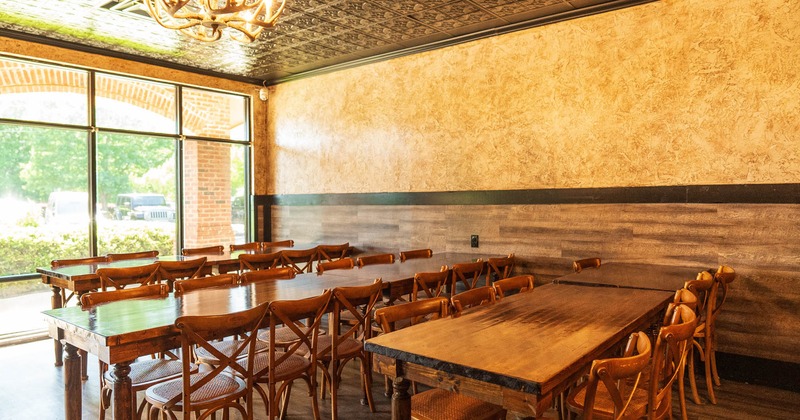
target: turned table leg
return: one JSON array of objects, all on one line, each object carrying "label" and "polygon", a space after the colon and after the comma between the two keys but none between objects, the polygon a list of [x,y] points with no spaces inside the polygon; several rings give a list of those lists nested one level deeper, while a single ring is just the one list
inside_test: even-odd
[{"label": "turned table leg", "polygon": [[[56,309],[61,308],[63,304],[61,296],[61,288],[55,286],[51,286],[52,293],[51,300],[51,308]],[[58,339],[54,339],[55,366],[63,366],[63,351],[64,351],[62,343]]]},{"label": "turned table leg", "polygon": [[394,391],[392,398],[391,404],[392,420],[411,420],[411,398],[408,392],[410,382],[400,375],[393,380]]},{"label": "turned table leg", "polygon": [[82,415],[82,382],[80,378],[81,368],[81,358],[76,347],[68,343],[65,344],[66,352],[64,372],[64,379],[65,391],[64,395],[65,415],[65,420],[80,420]]},{"label": "turned table leg", "polygon": [[130,362],[114,363],[112,374],[114,379],[113,390],[114,402],[113,400],[114,416],[114,420],[132,420],[132,397],[131,380],[129,376],[130,370]]}]

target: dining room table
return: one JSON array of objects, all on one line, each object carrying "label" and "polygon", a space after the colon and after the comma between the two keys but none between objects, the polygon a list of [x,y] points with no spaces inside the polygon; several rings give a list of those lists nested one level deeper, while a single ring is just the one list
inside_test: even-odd
[{"label": "dining room table", "polygon": [[554,279],[554,283],[596,286],[602,286],[671,291],[681,289],[686,281],[695,279],[698,272],[705,269],[690,266],[638,263],[608,262],[602,264],[598,267],[585,268],[578,272],[574,272]]},{"label": "dining room table", "polygon": [[611,354],[627,336],[634,332],[647,329],[658,322],[673,294],[667,291],[558,284],[548,284],[532,290],[507,297],[494,304],[477,307],[457,317],[426,322],[372,338],[365,343],[365,349],[374,354],[374,371],[393,378],[392,420],[410,419],[411,407],[408,393],[409,381],[415,382],[484,400],[525,416],[540,417],[553,403],[555,398],[585,373],[593,360]]}]

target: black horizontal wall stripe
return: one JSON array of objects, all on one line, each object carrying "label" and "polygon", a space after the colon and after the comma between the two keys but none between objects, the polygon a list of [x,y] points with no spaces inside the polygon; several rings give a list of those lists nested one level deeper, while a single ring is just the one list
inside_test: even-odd
[{"label": "black horizontal wall stripe", "polygon": [[610,204],[685,203],[741,203],[764,204],[800,204],[800,183],[790,184],[756,184],[634,187],[542,189],[429,192],[346,193],[261,195],[255,197],[255,203],[265,205],[297,206],[356,205],[531,205],[562,204]]}]

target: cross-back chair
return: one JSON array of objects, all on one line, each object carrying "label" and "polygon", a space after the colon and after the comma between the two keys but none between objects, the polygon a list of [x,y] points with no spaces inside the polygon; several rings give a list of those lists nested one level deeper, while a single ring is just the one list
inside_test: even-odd
[{"label": "cross-back chair", "polygon": [[283,241],[261,242],[260,244],[260,248],[263,249],[271,247],[290,247],[288,248],[294,247],[294,240],[281,240]]},{"label": "cross-back chair", "polygon": [[321,275],[326,271],[342,269],[351,269],[355,267],[354,261],[350,258],[346,257],[334,261],[324,262],[319,262],[317,265],[317,274]]},{"label": "cross-back chair", "polygon": [[280,252],[281,260],[280,264],[285,267],[289,267],[295,270],[296,274],[310,273],[312,272],[314,263],[319,260],[317,247],[305,250],[284,250]]},{"label": "cross-back chair", "polygon": [[242,244],[230,244],[229,248],[231,252],[238,251],[259,251],[262,247],[261,242],[250,242]]},{"label": "cross-back chair", "polygon": [[158,274],[161,263],[157,262],[152,264],[130,267],[116,267],[102,268],[95,271],[100,280],[100,290],[104,291],[110,288],[119,289],[123,289],[127,286],[132,285],[140,286],[158,283]]},{"label": "cross-back chair", "polygon": [[180,254],[184,256],[205,255],[222,255],[224,252],[224,247],[221,245],[214,245],[216,246],[211,246],[195,248],[183,248]]},{"label": "cross-back chair", "polygon": [[501,299],[507,296],[514,294],[533,291],[534,287],[534,275],[521,275],[519,276],[510,277],[498,280],[493,283],[498,299]]},{"label": "cross-back chair", "polygon": [[[452,275],[452,280],[451,285],[453,294],[457,293],[457,290],[463,291],[473,289],[477,286],[483,272],[485,264],[482,260],[479,259],[475,262],[454,264],[451,269]],[[487,280],[485,285],[490,285]]]},{"label": "cross-back chair", "polygon": [[[102,264],[109,262],[106,256],[96,256],[94,257],[89,257],[70,259],[60,259],[51,261],[51,268],[55,269],[70,266],[79,265]],[[67,293],[67,288],[61,288],[61,294],[62,306],[66,306],[67,302],[74,296],[74,292]]]},{"label": "cross-back chair", "polygon": [[240,273],[247,271],[251,271],[269,269],[278,267],[281,261],[281,251],[264,254],[240,254],[238,257],[240,268],[239,266]]},{"label": "cross-back chair", "polygon": [[[133,400],[131,405],[133,418],[140,418],[146,405],[144,400],[138,405],[136,399],[137,392],[146,389],[155,384],[176,378],[181,374],[182,362],[178,360],[162,358],[153,359],[144,359],[130,364],[131,371],[128,376],[131,380],[131,385]],[[168,297],[169,291],[166,284],[152,284],[134,288],[88,293],[81,296],[81,303],[83,307],[89,310],[94,306],[105,303],[138,298]],[[99,361],[100,385],[99,419],[105,419],[106,410],[110,409],[115,379],[104,362]],[[196,370],[196,365],[191,367]]]},{"label": "cross-back chair", "polygon": [[288,280],[296,278],[296,272],[290,267],[277,267],[268,269],[244,272],[239,276],[240,284],[245,285],[255,283],[277,280]]},{"label": "cross-back chair", "polygon": [[160,261],[160,265],[158,273],[158,282],[166,281],[170,289],[173,290],[175,281],[183,279],[192,279],[211,275],[213,267],[206,265],[207,257],[199,257],[201,258],[179,261]]},{"label": "cross-back chair", "polygon": [[323,244],[318,246],[319,255],[319,259],[321,263],[326,262],[330,262],[334,261],[348,257],[350,250],[350,246],[349,241],[348,243],[338,244],[339,245]]},{"label": "cross-back chair", "polygon": [[404,262],[409,259],[430,258],[432,257],[433,253],[431,249],[416,249],[418,250],[400,251],[400,262]]},{"label": "cross-back chair", "polygon": [[[290,395],[291,386],[294,380],[301,379],[306,382],[311,400],[313,418],[320,419],[316,392],[317,384],[316,379],[319,327],[322,317],[329,307],[332,291],[326,290],[320,296],[297,300],[280,300],[270,302],[266,327],[270,332],[267,338],[267,346],[271,351],[256,354],[254,376],[256,384],[255,388],[261,396],[267,408],[267,418],[272,420],[279,416],[279,396],[283,395],[285,411]],[[291,329],[293,336],[292,344],[283,347],[276,332],[283,328]],[[260,384],[266,385],[266,391]]]},{"label": "cross-back chair", "polygon": [[446,295],[445,289],[450,276],[450,272],[447,266],[443,265],[439,272],[423,272],[415,273],[414,277],[414,281],[412,289],[411,300],[427,299]]},{"label": "cross-back chair", "polygon": [[107,258],[109,262],[125,260],[138,259],[155,258],[159,255],[159,251],[155,250],[147,251],[125,253],[111,253],[107,254]]},{"label": "cross-back chair", "polygon": [[599,268],[601,265],[601,259],[596,257],[592,258],[588,258],[573,261],[573,270],[577,273],[581,272],[584,268]]},{"label": "cross-back chair", "polygon": [[[199,316],[184,316],[177,318],[174,325],[181,333],[182,370],[179,378],[148,388],[145,394],[147,402],[151,404],[150,414],[152,418],[158,415],[164,418],[168,415],[174,418],[174,411],[182,411],[184,419],[190,419],[194,415],[204,418],[217,411],[224,410],[226,419],[231,408],[236,411],[244,418],[252,418],[253,410],[252,396],[256,332],[266,316],[268,304],[264,303],[250,309],[230,314]],[[202,348],[215,354],[220,363],[207,370],[194,372],[189,368],[194,348]],[[228,353],[223,353],[213,346],[215,340],[231,334],[237,334],[241,339],[235,349]]]},{"label": "cross-back chair", "polygon": [[174,282],[174,289],[176,293],[183,293],[206,288],[228,286],[233,286],[239,283],[238,275],[234,274],[221,274],[210,276],[190,279],[178,280]]},{"label": "cross-back chair", "polygon": [[515,266],[515,255],[512,253],[505,257],[496,257],[488,258],[487,263],[487,280],[490,282],[499,280],[511,277]]},{"label": "cross-back chair", "polygon": [[[470,397],[440,389],[436,388],[411,395],[411,417],[418,419],[429,419],[448,418],[448,420],[497,420],[506,418],[506,410],[501,407]],[[383,333],[389,333],[398,329],[424,322],[447,317],[450,310],[450,304],[447,298],[439,297],[428,299],[423,299],[399,305],[388,306],[375,310],[375,319],[382,328]]]},{"label": "cross-back chair", "polygon": [[362,257],[358,257],[356,261],[356,265],[360,268],[368,265],[385,264],[392,264],[395,262],[395,258],[394,254],[390,254],[380,254]]},{"label": "cross-back chair", "polygon": [[464,310],[475,307],[485,305],[490,305],[496,303],[496,294],[495,289],[491,286],[482,286],[467,290],[463,292],[456,294],[451,297],[451,302],[453,309],[453,316],[456,317],[461,315]]}]

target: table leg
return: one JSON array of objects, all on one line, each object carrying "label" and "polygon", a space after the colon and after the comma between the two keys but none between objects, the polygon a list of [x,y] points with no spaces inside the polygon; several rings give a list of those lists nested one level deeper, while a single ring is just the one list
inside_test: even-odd
[{"label": "table leg", "polygon": [[113,400],[114,416],[114,420],[132,420],[132,397],[131,380],[129,376],[130,370],[130,362],[122,362],[114,365],[112,375],[114,377],[113,390],[114,402]]},{"label": "table leg", "polygon": [[402,376],[399,376],[394,379],[394,393],[392,396],[391,408],[392,420],[411,420],[411,398],[408,392],[410,382]]},{"label": "table leg", "polygon": [[[51,309],[56,309],[61,308],[63,304],[61,296],[61,288],[51,285],[52,294],[51,299]],[[63,366],[63,358],[62,360],[64,350],[62,344],[58,339],[54,339],[55,362],[55,366]]]},{"label": "table leg", "polygon": [[66,356],[65,360],[64,377],[65,390],[64,394],[65,416],[65,420],[80,420],[82,415],[82,382],[80,378],[81,362],[81,358],[77,348],[66,342]]}]

